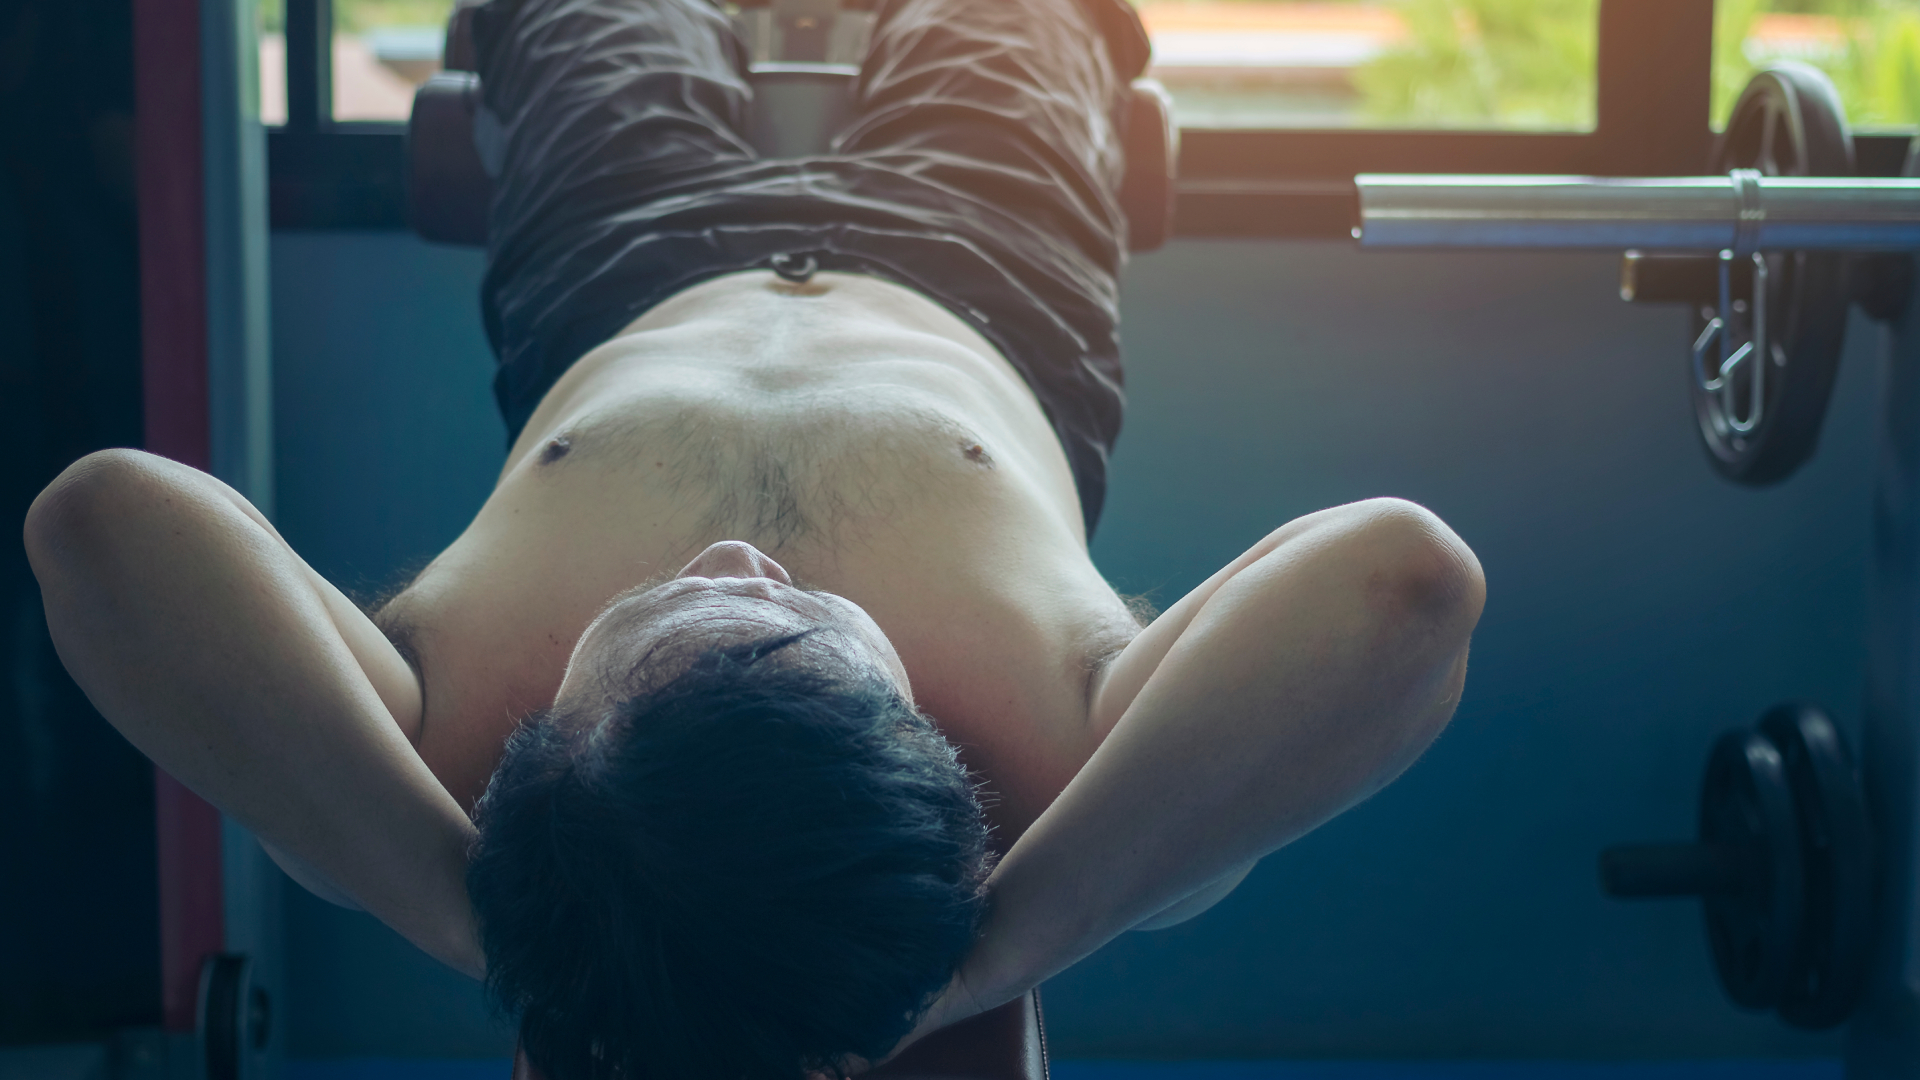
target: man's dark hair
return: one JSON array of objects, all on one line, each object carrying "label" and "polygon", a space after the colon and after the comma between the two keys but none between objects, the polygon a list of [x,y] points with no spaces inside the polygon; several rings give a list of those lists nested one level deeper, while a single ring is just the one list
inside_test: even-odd
[{"label": "man's dark hair", "polygon": [[543,713],[519,728],[477,809],[479,835],[467,876],[496,1004],[521,1018],[522,1047],[551,1080],[795,1080],[808,1070],[840,1075],[848,1053],[877,1060],[907,1032],[968,951],[983,915],[988,836],[974,788],[950,745],[880,672],[829,673],[773,655],[805,634],[707,652],[675,678],[590,714]]}]

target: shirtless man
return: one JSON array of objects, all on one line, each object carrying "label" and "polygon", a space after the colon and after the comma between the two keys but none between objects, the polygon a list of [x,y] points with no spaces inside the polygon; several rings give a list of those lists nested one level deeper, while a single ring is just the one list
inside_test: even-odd
[{"label": "shirtless man", "polygon": [[[492,981],[555,1080],[668,1071],[737,1076],[853,1068],[907,1039],[1012,999],[1125,931],[1173,924],[1217,902],[1264,856],[1378,790],[1415,759],[1453,714],[1484,589],[1475,557],[1435,516],[1395,499],[1337,507],[1282,525],[1143,628],[1087,556],[1120,406],[1114,295],[1124,245],[1112,111],[1146,56],[1138,21],[1120,0],[892,0],[882,5],[855,119],[829,159],[756,162],[736,133],[746,98],[737,43],[707,0],[492,0],[475,27],[501,170],[484,304],[513,444],[496,490],[461,537],[371,619],[307,566],[241,496],[208,475],[134,451],[98,453],[72,466],[33,505],[25,536],[61,657],[104,715],[162,767],[251,829],[308,889],[367,910],[449,966]],[[662,763],[664,732],[698,729],[704,694],[763,696]],[[806,963],[770,957],[756,920],[793,926]],[[919,965],[873,996],[860,980],[906,957]],[[632,807],[680,784],[692,809]],[[813,719],[751,726],[796,701]],[[751,913],[695,941],[702,916]],[[793,749],[779,740],[804,727],[828,740]],[[882,832],[919,849],[861,847]]]}]

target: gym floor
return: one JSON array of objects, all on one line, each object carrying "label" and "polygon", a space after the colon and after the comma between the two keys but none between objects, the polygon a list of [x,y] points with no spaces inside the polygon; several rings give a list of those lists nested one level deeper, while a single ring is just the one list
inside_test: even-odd
[{"label": "gym floor", "polygon": [[[1500,1062],[1362,1062],[1340,1061],[1165,1062],[1053,1061],[1050,1066],[1051,1080],[1841,1080],[1842,1063],[1832,1060],[1798,1061],[1735,1061],[1588,1063],[1506,1061]],[[361,1059],[323,1062],[289,1062],[283,1074],[286,1080],[508,1080],[510,1062],[489,1060],[446,1061],[386,1059]]]}]

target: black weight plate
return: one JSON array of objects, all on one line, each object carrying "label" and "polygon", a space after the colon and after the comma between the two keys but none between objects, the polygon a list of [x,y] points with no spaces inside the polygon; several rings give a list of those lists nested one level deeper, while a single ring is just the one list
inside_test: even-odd
[{"label": "black weight plate", "polygon": [[250,1071],[247,1067],[252,1049],[249,1016],[254,998],[249,957],[239,954],[218,954],[208,957],[203,963],[199,989],[197,1031],[205,1080],[243,1080]]},{"label": "black weight plate", "polygon": [[[1689,379],[1703,440],[1714,467],[1727,479],[1747,485],[1765,485],[1784,479],[1810,458],[1816,446],[1841,351],[1851,293],[1846,255],[1835,253],[1768,253],[1768,336],[1772,344],[1763,391],[1763,418],[1754,430],[1743,436],[1729,428],[1717,394],[1702,390],[1690,374]],[[1756,74],[1738,100],[1713,155],[1712,172],[1751,169],[1775,176],[1852,176],[1855,170],[1853,141],[1838,94],[1825,74],[1805,64],[1783,63]],[[1739,421],[1746,422],[1750,365],[1737,372],[1733,396]],[[1736,348],[1750,339],[1749,311],[1734,319],[1732,344]],[[1695,339],[1705,329],[1710,312],[1694,313]]]},{"label": "black weight plate", "polygon": [[1807,885],[1807,933],[1802,956],[1779,1004],[1781,1018],[1796,1026],[1813,1029],[1830,1028],[1846,1019],[1863,988],[1871,953],[1874,849],[1869,816],[1862,787],[1840,732],[1823,712],[1810,706],[1789,704],[1773,708],[1758,726],[1781,753],[1800,824]]},{"label": "black weight plate", "polygon": [[1705,847],[1725,846],[1738,854],[1739,887],[1703,896],[1707,935],[1723,988],[1735,1003],[1751,1009],[1768,1009],[1778,1004],[1793,974],[1803,938],[1804,884],[1799,827],[1781,753],[1769,739],[1754,730],[1738,730],[1722,736],[1714,745],[1703,781],[1700,812],[1700,841]]}]

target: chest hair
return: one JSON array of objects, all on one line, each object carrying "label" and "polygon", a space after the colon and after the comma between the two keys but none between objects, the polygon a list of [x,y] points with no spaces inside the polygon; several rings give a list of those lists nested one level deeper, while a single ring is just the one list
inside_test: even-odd
[{"label": "chest hair", "polygon": [[845,402],[826,402],[776,410],[703,407],[619,423],[582,423],[548,441],[537,459],[542,470],[605,468],[638,473],[691,524],[691,539],[742,539],[768,551],[852,542],[856,535],[930,509],[950,510],[997,467],[990,451],[967,426],[940,411],[910,406],[849,408]]}]

